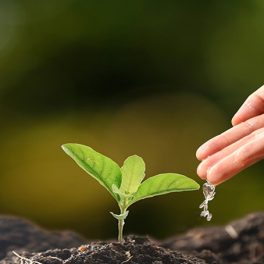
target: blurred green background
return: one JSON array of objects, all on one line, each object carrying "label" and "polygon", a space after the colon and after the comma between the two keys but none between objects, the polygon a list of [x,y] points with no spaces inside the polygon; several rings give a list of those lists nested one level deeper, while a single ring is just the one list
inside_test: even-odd
[{"label": "blurred green background", "polygon": [[[76,230],[89,238],[107,238],[116,236],[116,223],[108,211],[119,212],[115,203],[106,191],[77,167],[60,149],[60,145],[67,142],[76,142],[86,144],[107,155],[121,164],[128,155],[139,154],[146,160],[148,177],[161,172],[177,172],[185,174],[199,181],[196,175],[197,162],[195,155],[196,148],[206,140],[230,127],[230,119],[245,98],[263,83],[264,53],[264,2],[260,0],[220,1],[155,1],[94,1],[76,0],[36,1],[0,0],[0,119],[1,123],[0,138],[0,212],[24,216],[47,228]],[[191,193],[174,194],[142,201],[131,208],[125,232],[151,235],[158,238],[164,238],[198,225],[208,225],[200,216],[198,207],[204,197],[200,191]],[[217,195],[211,206],[214,218],[211,224],[221,224],[250,212],[263,210],[264,164],[259,163],[217,188]]]}]

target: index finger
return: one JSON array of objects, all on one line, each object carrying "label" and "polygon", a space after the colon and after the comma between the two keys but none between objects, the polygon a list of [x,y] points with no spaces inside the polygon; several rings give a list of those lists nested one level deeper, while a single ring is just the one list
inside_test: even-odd
[{"label": "index finger", "polygon": [[205,143],[197,150],[196,155],[199,160],[202,160],[210,156],[223,149],[244,137],[248,135],[254,131],[260,128],[264,127],[264,114],[258,116],[241,123],[238,125],[231,128],[219,135],[211,139]]}]

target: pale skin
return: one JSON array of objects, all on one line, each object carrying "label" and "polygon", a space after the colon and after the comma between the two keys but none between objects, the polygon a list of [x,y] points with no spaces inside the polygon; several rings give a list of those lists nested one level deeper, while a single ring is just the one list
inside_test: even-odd
[{"label": "pale skin", "polygon": [[263,159],[264,159],[264,85],[249,96],[237,112],[232,119],[232,127],[221,134],[211,139],[205,143],[197,150],[196,155],[201,162],[197,169],[197,172],[200,178],[207,180],[214,185],[217,185],[231,178],[243,170]]}]

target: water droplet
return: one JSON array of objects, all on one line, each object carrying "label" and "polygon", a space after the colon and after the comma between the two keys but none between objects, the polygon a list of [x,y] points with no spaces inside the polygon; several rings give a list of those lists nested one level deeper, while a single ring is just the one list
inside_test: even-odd
[{"label": "water droplet", "polygon": [[203,203],[198,207],[201,209],[203,209],[200,215],[201,217],[205,217],[209,222],[212,218],[212,214],[209,212],[208,208],[208,205],[209,201],[213,200],[216,192],[215,191],[215,186],[211,184],[208,182],[207,182],[203,184],[203,192],[205,199]]}]

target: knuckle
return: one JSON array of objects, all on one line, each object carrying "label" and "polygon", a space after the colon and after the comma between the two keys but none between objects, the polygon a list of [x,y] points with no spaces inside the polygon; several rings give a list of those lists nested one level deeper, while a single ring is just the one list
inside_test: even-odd
[{"label": "knuckle", "polygon": [[251,120],[246,120],[248,121],[243,122],[244,126],[249,130],[251,131],[255,129],[255,121]]},{"label": "knuckle", "polygon": [[229,138],[226,134],[226,132],[221,133],[218,137],[218,140],[224,142],[225,147],[226,146],[230,144],[231,143]]},{"label": "knuckle", "polygon": [[234,157],[233,160],[234,166],[240,169],[242,169],[247,166],[246,165],[248,158],[248,152],[249,154],[252,147],[250,144],[248,144],[239,149],[234,153]]}]

